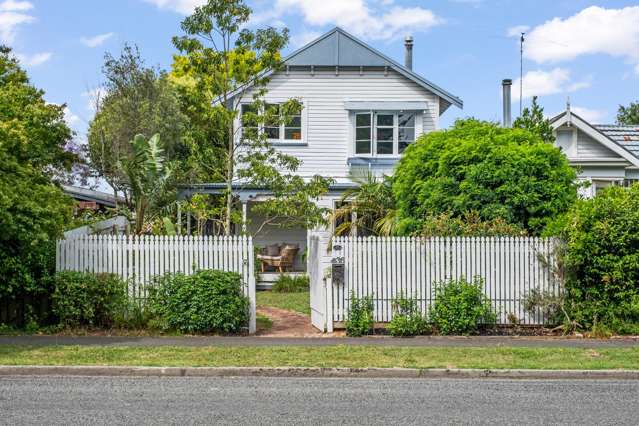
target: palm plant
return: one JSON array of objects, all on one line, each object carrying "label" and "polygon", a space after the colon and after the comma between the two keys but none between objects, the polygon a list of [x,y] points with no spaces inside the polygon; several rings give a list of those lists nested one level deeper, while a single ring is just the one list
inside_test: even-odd
[{"label": "palm plant", "polygon": [[172,174],[171,166],[165,162],[164,150],[160,143],[160,135],[156,134],[149,139],[138,133],[131,142],[132,151],[131,156],[120,159],[120,166],[126,176],[130,186],[131,196],[135,214],[135,231],[137,235],[143,233],[145,224],[155,215],[159,214],[163,208],[162,200],[166,193],[167,183]]},{"label": "palm plant", "polygon": [[395,225],[395,203],[392,191],[390,178],[386,176],[379,178],[369,171],[357,174],[352,174],[350,179],[357,184],[357,187],[345,191],[341,198],[339,207],[333,211],[333,222],[337,224],[334,230],[334,236],[347,235],[351,229],[356,228],[359,235],[390,235],[394,233]]}]

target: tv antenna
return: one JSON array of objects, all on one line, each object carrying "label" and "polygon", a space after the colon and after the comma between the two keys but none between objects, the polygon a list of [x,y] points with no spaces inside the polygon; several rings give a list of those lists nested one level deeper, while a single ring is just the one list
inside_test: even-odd
[{"label": "tv antenna", "polygon": [[522,108],[523,88],[523,47],[525,39],[525,32],[521,32],[520,43],[520,85],[519,108],[519,115],[521,116],[522,112]]}]

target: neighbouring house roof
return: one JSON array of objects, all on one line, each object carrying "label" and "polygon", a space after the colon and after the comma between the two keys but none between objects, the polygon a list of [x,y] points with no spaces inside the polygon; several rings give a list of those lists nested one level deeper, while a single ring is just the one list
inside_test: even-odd
[{"label": "neighbouring house roof", "polygon": [[[340,28],[336,27],[287,56],[283,60],[285,66],[331,66],[354,67],[358,66],[365,67],[388,67],[424,88],[436,94],[446,102],[446,106],[441,110],[443,111],[451,104],[463,109],[463,101],[459,98],[397,62]],[[272,74],[272,70],[265,75]],[[233,96],[241,91],[239,89]]]},{"label": "neighbouring house roof", "polygon": [[[63,192],[78,201],[89,201],[109,207],[116,207],[116,199],[113,194],[103,192],[75,186],[66,185],[62,185]],[[117,202],[124,202],[124,198],[118,197]]]},{"label": "neighbouring house roof", "polygon": [[630,162],[634,166],[639,167],[639,126],[626,126],[599,124],[595,125],[591,124],[573,112],[568,109],[549,120],[554,129],[568,123],[575,126],[611,150]]},{"label": "neighbouring house roof", "polygon": [[639,158],[639,126],[635,125],[598,124],[594,124],[593,127],[595,128],[617,144],[633,154],[635,157]]}]

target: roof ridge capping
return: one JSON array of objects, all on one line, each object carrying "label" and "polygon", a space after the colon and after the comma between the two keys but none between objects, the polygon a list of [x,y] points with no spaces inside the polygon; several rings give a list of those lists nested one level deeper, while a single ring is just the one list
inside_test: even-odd
[{"label": "roof ridge capping", "polygon": [[[333,52],[321,52],[326,59],[329,53],[332,53],[332,60],[326,61],[331,63],[325,63],[321,65],[339,65],[340,57],[339,53],[340,43],[339,35],[342,35],[356,44],[365,49],[370,53],[382,60],[382,65],[389,66],[402,75],[419,85],[436,94],[447,101],[463,110],[463,101],[458,97],[447,91],[392,59],[338,26],[335,27],[288,55],[283,59],[283,63],[290,63],[307,51],[312,47],[317,45],[326,40],[334,34],[338,34],[337,42],[337,49]],[[300,63],[297,65],[319,65],[321,64],[304,64]],[[322,57],[312,58],[322,61]]]}]

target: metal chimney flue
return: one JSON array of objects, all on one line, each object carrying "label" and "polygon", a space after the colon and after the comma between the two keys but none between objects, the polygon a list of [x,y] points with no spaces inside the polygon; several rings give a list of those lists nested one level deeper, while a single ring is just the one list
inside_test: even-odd
[{"label": "metal chimney flue", "polygon": [[502,94],[503,102],[503,127],[508,128],[512,127],[511,108],[511,93],[512,79],[503,79],[502,82],[502,88],[503,96]]},{"label": "metal chimney flue", "polygon": [[406,68],[410,70],[412,70],[413,58],[413,38],[410,34],[405,37],[405,59],[404,63]]}]

